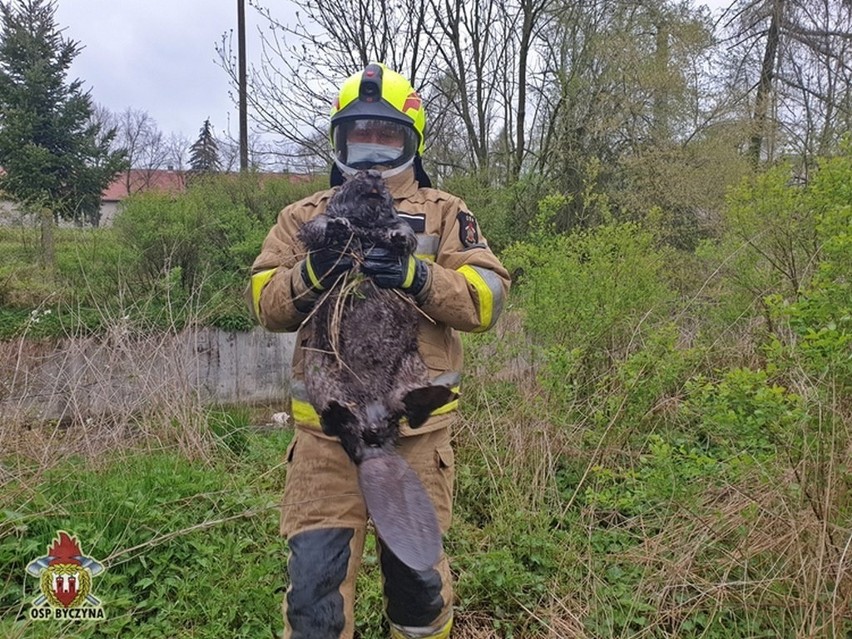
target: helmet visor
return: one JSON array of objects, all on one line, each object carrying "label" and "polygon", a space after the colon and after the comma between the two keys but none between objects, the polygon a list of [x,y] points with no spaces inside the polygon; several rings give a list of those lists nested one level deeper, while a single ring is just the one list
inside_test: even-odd
[{"label": "helmet visor", "polygon": [[333,131],[335,157],[339,163],[354,171],[372,169],[378,167],[394,168],[410,162],[416,153],[419,138],[413,127],[397,122],[380,119],[356,119],[342,122],[336,125]]}]

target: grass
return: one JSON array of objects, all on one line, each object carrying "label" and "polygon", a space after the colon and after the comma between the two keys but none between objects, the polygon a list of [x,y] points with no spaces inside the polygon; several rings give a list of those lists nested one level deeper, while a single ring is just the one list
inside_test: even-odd
[{"label": "grass", "polygon": [[[461,639],[584,637],[662,638],[847,637],[852,632],[848,500],[843,495],[846,452],[827,450],[830,463],[819,465],[811,449],[803,459],[781,455],[756,422],[726,421],[732,408],[746,416],[768,411],[806,439],[811,425],[790,396],[764,392],[763,376],[741,372],[693,387],[676,413],[656,417],[651,431],[624,417],[606,422],[577,408],[573,420],[557,418],[549,385],[535,381],[546,373],[511,315],[498,334],[469,346],[471,376],[466,383],[463,419],[455,434],[457,467],[455,520],[446,544],[457,576],[457,636]],[[292,431],[253,427],[267,415],[243,408],[213,410],[196,407],[185,424],[167,420],[108,450],[91,443],[101,426],[82,424],[38,435],[39,446],[23,446],[4,456],[0,530],[0,635],[11,637],[275,637],[281,630],[280,602],[286,585],[285,546],[278,535],[276,509],[286,471],[280,462]],[[107,572],[95,580],[95,594],[103,599],[108,621],[79,623],[31,622],[25,616],[36,586],[24,571],[26,563],[41,555],[59,529],[77,533],[88,554],[107,563]],[[356,602],[359,639],[386,637],[379,573],[372,542],[369,538]],[[848,442],[848,423],[834,421],[835,437],[820,442]],[[63,453],[52,457],[32,453],[50,444]],[[717,438],[708,440],[700,430],[715,422]]]},{"label": "grass", "polygon": [[[143,448],[113,452],[96,459],[68,458],[45,470],[21,468],[3,490],[0,530],[0,563],[4,579],[0,586],[0,635],[8,637],[113,637],[129,633],[141,637],[272,637],[281,631],[280,599],[285,583],[283,567],[284,545],[279,537],[276,504],[283,485],[282,454],[293,432],[286,429],[249,433],[233,416],[222,412],[211,414],[210,453],[208,462],[192,459],[176,448],[161,450]],[[102,599],[108,621],[79,623],[32,622],[25,618],[30,601],[37,593],[37,585],[25,572],[26,563],[43,554],[58,529],[76,533],[86,554],[104,562],[108,571],[95,578],[94,593]]]}]

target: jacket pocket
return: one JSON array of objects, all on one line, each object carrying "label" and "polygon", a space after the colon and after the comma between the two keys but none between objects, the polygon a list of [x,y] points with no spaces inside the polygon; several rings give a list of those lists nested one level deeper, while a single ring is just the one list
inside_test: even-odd
[{"label": "jacket pocket", "polygon": [[442,531],[446,532],[450,527],[452,519],[452,513],[455,467],[454,451],[450,445],[436,447],[435,454],[435,483],[430,491]]},{"label": "jacket pocket", "polygon": [[455,461],[454,451],[451,445],[438,447],[436,450],[436,460],[439,471],[454,471]]},{"label": "jacket pocket", "polygon": [[292,463],[295,455],[295,451],[297,439],[294,433],[293,438],[287,447],[285,453],[285,461],[288,465]]},{"label": "jacket pocket", "polygon": [[428,369],[432,372],[432,376],[445,372],[449,369],[449,363],[448,352],[445,335],[445,328],[442,326],[435,326],[424,319],[420,322],[418,336],[418,349],[421,356]]}]

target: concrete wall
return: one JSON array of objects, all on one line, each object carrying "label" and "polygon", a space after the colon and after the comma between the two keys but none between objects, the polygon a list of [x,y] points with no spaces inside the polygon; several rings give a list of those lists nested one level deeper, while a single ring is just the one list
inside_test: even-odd
[{"label": "concrete wall", "polygon": [[[37,215],[23,212],[19,206],[12,201],[0,199],[0,226],[9,226],[35,228],[40,224]],[[116,201],[102,201],[100,209],[100,216],[99,227],[106,227],[111,226],[120,208],[121,203]],[[57,225],[60,228],[71,228],[77,226],[75,222],[61,219]]]},{"label": "concrete wall", "polygon": [[276,334],[257,328],[247,333],[226,332],[214,329],[201,329],[173,335],[128,336],[117,327],[111,334],[100,337],[71,338],[52,343],[31,343],[24,341],[0,343],[0,417],[39,421],[47,419],[78,418],[117,412],[128,413],[153,410],[156,406],[183,402],[188,396],[209,403],[264,403],[284,405],[289,391],[290,364],[294,346],[293,334]]}]

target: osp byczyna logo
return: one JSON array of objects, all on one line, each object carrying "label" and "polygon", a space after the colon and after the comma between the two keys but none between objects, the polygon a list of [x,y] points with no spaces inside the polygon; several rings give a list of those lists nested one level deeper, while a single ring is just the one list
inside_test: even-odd
[{"label": "osp byczyna logo", "polygon": [[55,540],[47,548],[47,555],[36,559],[28,564],[26,568],[27,573],[38,579],[41,593],[32,603],[29,613],[30,619],[83,620],[101,620],[106,618],[100,600],[92,594],[92,578],[104,571],[104,565],[90,557],[83,555],[78,539],[64,531],[59,531]]}]

